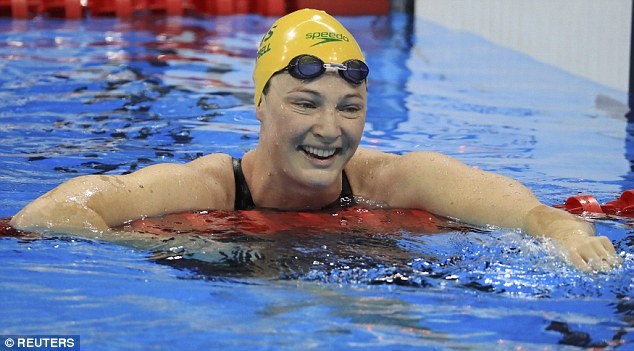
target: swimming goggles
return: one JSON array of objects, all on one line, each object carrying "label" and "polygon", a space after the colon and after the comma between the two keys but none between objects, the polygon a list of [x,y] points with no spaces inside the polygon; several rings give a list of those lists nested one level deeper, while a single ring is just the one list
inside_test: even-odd
[{"label": "swimming goggles", "polygon": [[328,68],[332,68],[336,69],[341,77],[352,84],[360,84],[366,79],[369,73],[369,67],[363,62],[356,59],[347,60],[341,64],[333,63],[325,63],[319,58],[315,56],[306,54],[295,56],[286,67],[280,71],[288,71],[292,77],[303,80],[316,78],[324,73]]}]

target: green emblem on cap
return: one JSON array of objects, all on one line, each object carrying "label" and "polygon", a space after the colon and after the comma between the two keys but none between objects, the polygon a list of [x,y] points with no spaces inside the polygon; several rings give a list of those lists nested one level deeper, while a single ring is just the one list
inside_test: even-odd
[{"label": "green emblem on cap", "polygon": [[311,45],[311,47],[327,43],[334,42],[349,42],[349,38],[343,34],[331,32],[312,32],[305,35],[306,40],[319,40],[319,41]]}]

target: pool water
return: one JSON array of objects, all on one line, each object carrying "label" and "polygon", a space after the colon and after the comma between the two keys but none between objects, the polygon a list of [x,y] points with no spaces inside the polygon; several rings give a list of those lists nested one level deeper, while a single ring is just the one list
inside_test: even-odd
[{"label": "pool water", "polygon": [[[260,236],[237,232],[208,235],[185,233],[160,236],[122,231],[83,237],[59,233],[16,233],[0,238],[0,334],[80,334],[82,350],[251,349],[517,350],[632,349],[634,326],[634,239],[632,218],[592,218],[601,234],[610,238],[625,261],[622,267],[606,274],[582,274],[554,257],[553,247],[513,230],[453,224],[439,233],[405,230],[394,232],[361,231],[307,232],[295,230]],[[136,18],[127,22],[111,19],[87,19],[79,22],[38,19],[26,22],[0,19],[0,217],[10,217],[30,201],[67,179],[83,174],[124,174],[159,162],[184,162],[219,151],[238,157],[258,143],[258,124],[253,112],[251,72],[258,41],[275,19],[249,15],[210,18]],[[629,159],[631,146],[626,118],[627,95],[569,74],[479,38],[396,13],[389,17],[342,18],[364,49],[371,70],[367,124],[362,146],[397,153],[427,149],[448,154],[476,167],[512,176],[532,188],[542,202],[553,205],[579,193],[593,194],[601,203],[616,199],[623,190],[634,188]]]}]

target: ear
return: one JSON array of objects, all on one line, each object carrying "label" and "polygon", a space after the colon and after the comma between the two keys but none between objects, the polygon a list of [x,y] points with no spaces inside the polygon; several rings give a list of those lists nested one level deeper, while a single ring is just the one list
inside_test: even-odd
[{"label": "ear", "polygon": [[256,107],[256,117],[260,122],[261,123],[263,122],[265,114],[266,103],[265,99],[266,100],[264,95],[261,96],[260,102]]}]

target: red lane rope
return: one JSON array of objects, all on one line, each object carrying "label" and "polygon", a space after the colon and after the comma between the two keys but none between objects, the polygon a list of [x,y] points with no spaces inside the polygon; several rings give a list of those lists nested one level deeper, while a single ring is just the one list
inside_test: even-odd
[{"label": "red lane rope", "polygon": [[255,13],[265,16],[279,17],[303,7],[320,8],[334,15],[387,15],[390,11],[390,0],[351,0],[344,2],[329,0],[88,0],[86,6],[82,6],[82,0],[0,0],[0,16],[9,17],[16,19],[26,19],[41,15],[70,19],[79,19],[89,14],[93,16],[115,16],[121,18],[128,18],[137,13],[146,12],[171,16],[181,16],[191,14],[224,15]]},{"label": "red lane rope", "polygon": [[591,195],[582,195],[569,197],[564,204],[554,205],[553,207],[563,209],[574,214],[582,214],[586,213],[591,214],[602,214],[626,217],[634,217],[634,188],[623,192],[617,200],[610,201],[602,205]]}]

